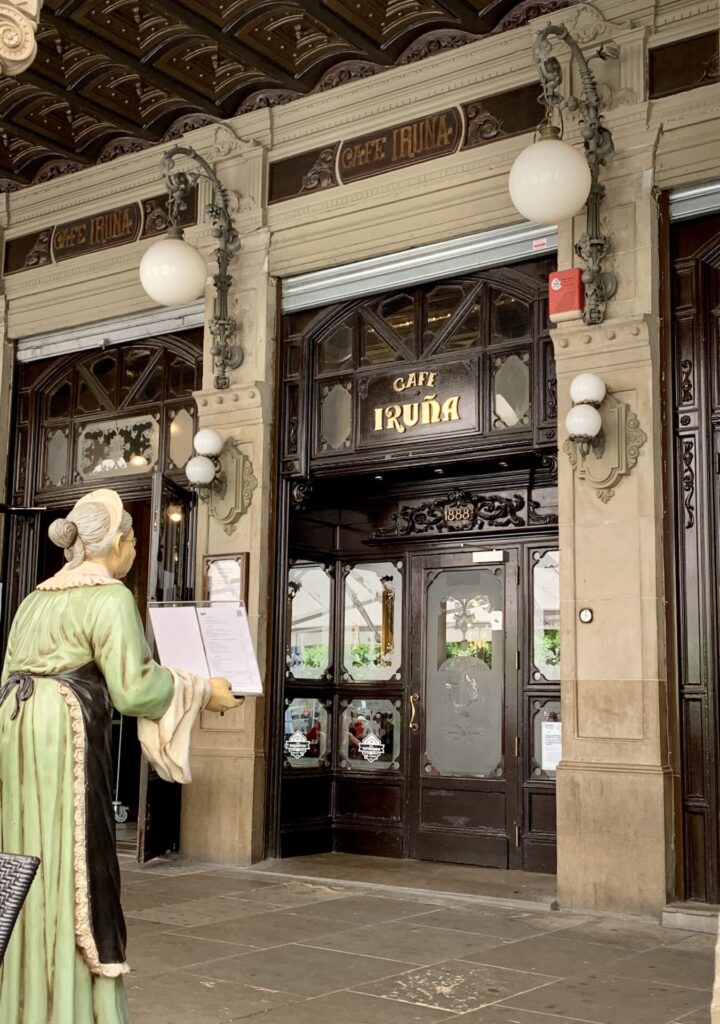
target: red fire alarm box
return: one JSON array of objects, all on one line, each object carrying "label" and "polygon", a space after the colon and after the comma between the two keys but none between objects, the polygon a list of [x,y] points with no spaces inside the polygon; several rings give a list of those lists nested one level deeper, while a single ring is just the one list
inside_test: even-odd
[{"label": "red fire alarm box", "polygon": [[555,271],[549,275],[549,318],[554,323],[580,318],[583,314],[584,304],[584,294],[581,269],[575,268],[569,270]]}]

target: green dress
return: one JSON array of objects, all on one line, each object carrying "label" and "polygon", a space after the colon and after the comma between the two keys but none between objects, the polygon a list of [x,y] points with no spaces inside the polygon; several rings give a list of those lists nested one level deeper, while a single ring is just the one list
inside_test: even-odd
[{"label": "green dress", "polygon": [[[104,678],[112,705],[125,715],[160,719],[173,698],[173,675],[151,659],[132,592],[96,567],[98,573],[66,589],[35,590],[20,606],[11,629],[2,676],[3,684],[13,672],[36,674],[32,695],[23,701],[12,691],[0,707],[0,851],[39,856],[41,865],[11,939],[0,975],[0,1020],[5,1024],[128,1024],[131,1020],[121,974],[128,970],[125,964],[100,964],[87,928],[88,896],[83,875],[83,793],[93,780],[85,776],[93,762],[87,749],[83,760],[83,722],[71,692],[51,675],[95,663]],[[103,747],[98,756],[109,762],[109,749]]]}]

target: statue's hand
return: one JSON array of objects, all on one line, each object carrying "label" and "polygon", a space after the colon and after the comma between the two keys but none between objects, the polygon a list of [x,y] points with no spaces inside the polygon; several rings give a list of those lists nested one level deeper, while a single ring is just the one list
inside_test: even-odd
[{"label": "statue's hand", "polygon": [[208,680],[211,690],[211,696],[204,710],[215,712],[224,712],[232,709],[239,703],[243,701],[237,701],[230,689],[230,684],[225,678],[219,677],[213,677]]}]

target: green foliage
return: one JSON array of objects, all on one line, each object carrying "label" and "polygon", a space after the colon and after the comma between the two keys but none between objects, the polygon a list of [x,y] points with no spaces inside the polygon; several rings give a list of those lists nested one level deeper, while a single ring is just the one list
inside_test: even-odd
[{"label": "green foliage", "polygon": [[325,644],[306,645],[302,650],[302,664],[307,667],[316,669],[325,667],[328,663],[328,646]]},{"label": "green foliage", "polygon": [[475,657],[492,667],[492,641],[487,641],[450,641],[446,642],[446,658],[467,657]]},{"label": "green foliage", "polygon": [[558,665],[560,661],[560,633],[558,629],[546,629],[535,639],[540,641],[539,648],[542,653],[542,662],[547,665]]}]

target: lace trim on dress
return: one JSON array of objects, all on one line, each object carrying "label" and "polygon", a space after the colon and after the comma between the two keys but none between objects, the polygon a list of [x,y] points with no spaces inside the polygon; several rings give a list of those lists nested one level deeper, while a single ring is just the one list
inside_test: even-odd
[{"label": "lace trim on dress", "polygon": [[53,576],[38,585],[36,589],[43,591],[57,591],[86,586],[98,586],[114,584],[122,584],[122,581],[112,577],[104,565],[97,563],[84,563],[73,569],[63,568]]},{"label": "lace trim on dress", "polygon": [[89,885],[87,867],[85,799],[86,795],[85,764],[85,733],[82,710],[78,699],[68,686],[62,683],[57,687],[67,704],[71,725],[73,752],[73,847],[74,869],[74,914],[76,941],[84,960],[92,974],[112,978],[130,972],[127,963],[101,963],[90,920],[89,901]]}]

